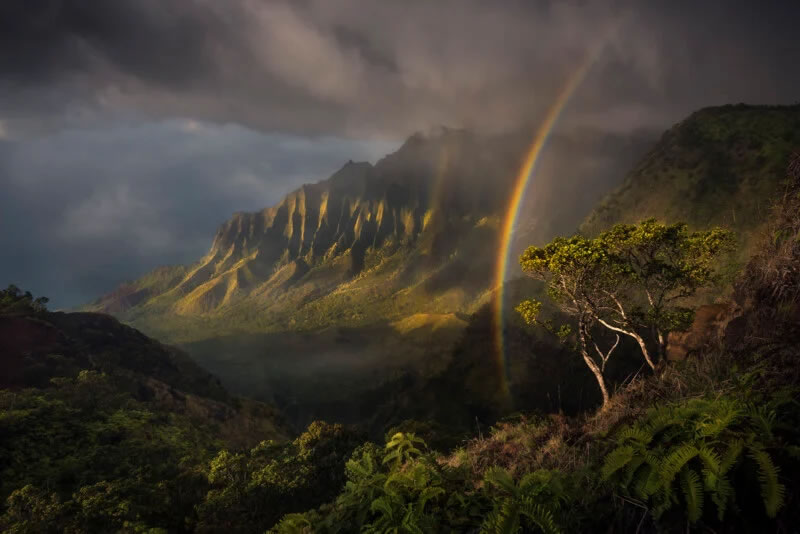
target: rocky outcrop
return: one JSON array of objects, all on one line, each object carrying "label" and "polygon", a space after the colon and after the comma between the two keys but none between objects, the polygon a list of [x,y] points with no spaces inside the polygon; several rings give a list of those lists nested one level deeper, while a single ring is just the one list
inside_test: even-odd
[{"label": "rocky outcrop", "polygon": [[[495,157],[498,151],[467,132],[446,129],[432,134],[411,136],[400,149],[375,164],[349,162],[325,181],[303,186],[289,194],[277,205],[253,213],[237,213],[219,228],[206,255],[167,284],[150,285],[135,281],[100,299],[89,309],[124,314],[127,310],[160,301],[159,314],[167,305],[171,312],[184,316],[195,316],[219,312],[249,299],[259,299],[276,298],[316,268],[314,286],[300,298],[300,303],[324,294],[364,272],[370,252],[386,258],[399,248],[420,245],[420,254],[433,259],[427,263],[427,269],[437,269],[439,260],[448,256],[464,231],[470,232],[480,220],[495,217],[505,205],[509,183],[515,175],[516,151],[509,151],[506,159]],[[493,181],[485,179],[489,172],[501,178]]]},{"label": "rocky outcrop", "polygon": [[681,361],[694,354],[702,353],[713,347],[719,347],[726,337],[733,334],[729,330],[731,325],[736,325],[735,320],[742,312],[734,302],[724,302],[701,306],[696,311],[693,323],[689,329],[685,331],[670,332],[667,339],[666,356],[668,361]]}]

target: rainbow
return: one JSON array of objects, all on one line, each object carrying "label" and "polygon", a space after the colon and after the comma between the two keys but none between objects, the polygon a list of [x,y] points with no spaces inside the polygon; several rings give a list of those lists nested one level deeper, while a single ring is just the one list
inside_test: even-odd
[{"label": "rainbow", "polygon": [[577,70],[568,78],[540,126],[532,143],[528,149],[514,183],[514,187],[501,229],[499,250],[497,255],[494,286],[495,288],[494,313],[495,351],[502,392],[506,399],[510,399],[510,394],[503,331],[504,319],[503,315],[504,285],[514,230],[527,187],[533,175],[540,156],[558,120],[569,101],[584,79],[604,47],[600,46],[584,60]]}]

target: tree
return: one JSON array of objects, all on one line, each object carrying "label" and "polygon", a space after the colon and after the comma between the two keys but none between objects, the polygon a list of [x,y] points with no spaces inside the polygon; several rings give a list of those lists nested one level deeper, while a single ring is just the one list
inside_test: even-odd
[{"label": "tree", "polygon": [[0,314],[9,315],[36,313],[40,313],[46,311],[46,306],[50,299],[43,297],[34,298],[30,291],[23,292],[16,286],[11,284],[4,290],[0,290]]},{"label": "tree", "polygon": [[[593,333],[596,329],[598,318],[591,303],[601,299],[604,292],[619,285],[620,281],[614,278],[615,270],[609,268],[611,261],[608,253],[599,241],[575,235],[569,238],[558,237],[543,248],[529,247],[520,258],[522,269],[529,275],[545,282],[548,295],[561,311],[575,319],[577,326],[578,349],[586,364],[597,380],[605,407],[610,399],[604,376],[605,367],[618,343],[605,350],[601,349]],[[530,299],[521,303],[516,309],[528,324],[539,324],[553,331],[551,324],[539,320],[543,303]],[[571,332],[567,326],[558,331],[559,338],[566,338]]]},{"label": "tree", "polygon": [[[592,239],[578,235],[567,238],[559,237],[543,247],[529,247],[520,258],[521,267],[526,274],[545,282],[548,295],[561,311],[572,317],[577,324],[578,349],[587,365],[598,381],[604,405],[610,400],[604,378],[605,366],[619,343],[619,335],[625,335],[636,341],[647,364],[653,370],[663,353],[667,332],[687,328],[693,320],[693,310],[686,304],[699,290],[713,285],[719,276],[715,267],[718,256],[733,249],[734,239],[730,232],[719,228],[691,233],[684,223],[666,225],[649,218],[638,224],[620,224]],[[542,304],[535,300],[526,300],[516,308],[528,324],[542,324],[553,330],[551,325],[539,320]],[[612,332],[615,340],[606,350],[600,347],[603,330]],[[564,327],[557,333],[562,339],[569,335],[570,330]],[[654,344],[657,348],[657,358],[653,358],[650,348]]]},{"label": "tree", "polygon": [[637,341],[648,364],[655,368],[645,340],[638,332],[642,329],[651,333],[657,348],[657,359],[663,358],[667,332],[675,330],[683,330],[691,326],[695,311],[685,303],[700,290],[714,285],[720,276],[716,268],[719,256],[734,250],[735,242],[732,232],[719,228],[690,233],[685,222],[667,225],[648,218],[638,224],[619,224],[597,237],[614,259],[614,268],[620,269],[622,285],[606,295],[607,299],[594,303],[601,324],[614,331],[628,335]]}]

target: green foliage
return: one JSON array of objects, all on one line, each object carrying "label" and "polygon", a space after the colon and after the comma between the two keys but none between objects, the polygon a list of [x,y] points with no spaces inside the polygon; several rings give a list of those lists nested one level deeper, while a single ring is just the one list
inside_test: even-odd
[{"label": "green foliage", "polygon": [[[693,321],[693,311],[685,305],[699,290],[713,285],[718,279],[716,266],[720,255],[731,250],[734,245],[732,233],[718,228],[699,232],[689,232],[685,223],[667,225],[648,218],[637,224],[619,224],[593,238],[576,235],[568,238],[558,237],[543,247],[530,246],[520,257],[520,265],[526,274],[545,283],[547,294],[560,310],[576,322],[577,349],[597,380],[606,406],[609,398],[604,375],[606,365],[619,344],[620,335],[628,336],[636,341],[647,364],[654,370],[658,360],[651,355],[651,347],[658,347],[658,357],[663,354],[669,331],[687,329]],[[516,308],[526,323],[542,325],[563,342],[574,332],[567,324],[556,329],[550,321],[540,319],[543,303],[533,300],[524,300]],[[601,349],[601,341],[613,334],[617,340]]]},{"label": "green foliage", "polygon": [[[693,312],[680,304],[700,290],[714,284],[718,279],[717,265],[720,255],[732,250],[735,244],[732,233],[716,227],[706,231],[689,232],[686,223],[668,225],[647,218],[637,224],[619,224],[591,239],[578,235],[568,238],[557,238],[543,247],[529,247],[519,259],[524,272],[546,282],[548,295],[566,312],[587,321],[595,321],[615,331],[635,332],[654,328],[663,335],[672,330],[686,329],[691,323]],[[529,324],[537,323],[542,303],[529,300],[518,305],[517,310]]]},{"label": "green foliage", "polygon": [[12,284],[8,286],[6,290],[0,290],[0,315],[23,315],[33,313],[40,313],[46,311],[46,306],[49,301],[48,297],[42,297],[34,298],[30,291],[23,292],[16,286]]},{"label": "green foliage", "polygon": [[592,212],[581,227],[583,233],[594,235],[620,222],[630,223],[651,217],[670,222],[685,221],[693,228],[704,228],[719,225],[731,228],[741,237],[743,254],[750,253],[763,224],[770,218],[767,208],[781,191],[788,156],[800,145],[800,106],[759,106],[730,105],[700,110],[665,133],[661,140],[628,175],[618,189],[607,196]]},{"label": "green foliage", "polygon": [[[246,453],[234,453],[227,450],[221,450],[210,463],[208,477],[211,489],[198,507],[198,532],[215,532],[223,530],[233,532],[263,531],[271,527],[285,514],[298,512],[319,506],[333,498],[344,485],[345,460],[361,440],[359,435],[341,425],[332,425],[315,421],[293,442],[283,445],[272,442],[263,442]],[[284,528],[300,528],[295,520],[287,520]]]},{"label": "green foliage", "polygon": [[602,478],[613,481],[627,496],[646,502],[657,520],[673,511],[673,519],[682,512],[690,523],[695,523],[705,516],[708,520],[706,501],[711,501],[716,509],[715,519],[723,521],[726,515],[742,508],[743,504],[736,494],[748,488],[739,488],[736,481],[743,480],[749,470],[756,473],[760,482],[760,497],[765,515],[773,518],[783,505],[785,488],[779,479],[779,470],[771,453],[779,443],[773,435],[776,413],[771,409],[758,409],[730,397],[720,397],[713,399],[691,399],[683,402],[661,406],[649,410],[644,418],[618,432],[613,450],[606,455],[602,468]]},{"label": "green foliage", "polygon": [[690,232],[686,223],[664,224],[652,219],[646,219],[637,224],[617,224],[596,238],[614,257],[613,269],[617,269],[626,288],[622,300],[633,308],[627,312],[635,317],[638,326],[654,328],[663,333],[673,330],[683,330],[690,326],[693,319],[693,312],[679,304],[693,296],[701,289],[712,286],[720,280],[718,268],[720,256],[735,249],[734,235],[729,231],[714,227],[706,231]]},{"label": "green foliage", "polygon": [[538,470],[522,477],[518,483],[503,469],[491,469],[477,485],[463,469],[446,465],[430,454],[422,453],[426,446],[420,439],[408,434],[394,434],[383,449],[370,444],[358,449],[346,464],[347,482],[344,489],[334,502],[315,511],[287,516],[272,530],[278,533],[313,532],[336,533],[342,532],[407,533],[464,532],[480,526],[482,532],[518,532],[523,526],[549,533],[559,532],[555,513],[561,511],[568,498],[568,476],[556,470]]},{"label": "green foliage", "polygon": [[172,530],[182,530],[194,515],[193,507],[206,490],[206,482],[197,469],[219,445],[210,432],[177,415],[155,411],[123,392],[115,391],[109,377],[85,370],[75,379],[55,379],[57,386],[46,390],[0,391],[0,495],[6,503],[0,525],[22,532],[35,532],[41,522],[56,531],[116,531],[127,525],[159,525]]},{"label": "green foliage", "polygon": [[360,531],[378,533],[410,533],[456,532],[467,526],[477,524],[484,507],[475,492],[465,491],[464,480],[455,472],[440,465],[433,456],[422,452],[427,448],[423,440],[409,433],[395,433],[382,449],[369,443],[356,450],[346,466],[347,481],[343,490],[333,503],[324,506],[315,512],[285,517],[272,531],[280,533],[298,532],[297,527],[310,528],[312,532],[341,533]]},{"label": "green foliage", "polygon": [[396,467],[421,454],[421,452],[418,446],[425,447],[425,443],[421,438],[417,438],[413,433],[396,432],[386,445],[387,453],[383,460],[384,464],[391,464]]},{"label": "green foliage", "polygon": [[493,508],[481,526],[481,532],[495,534],[509,534],[519,532],[523,525],[534,528],[548,534],[557,533],[561,531],[556,525],[553,512],[559,509],[566,500],[565,479],[564,475],[558,471],[538,470],[526,475],[516,484],[508,472],[500,467],[488,470],[484,480],[487,485],[494,488]]}]

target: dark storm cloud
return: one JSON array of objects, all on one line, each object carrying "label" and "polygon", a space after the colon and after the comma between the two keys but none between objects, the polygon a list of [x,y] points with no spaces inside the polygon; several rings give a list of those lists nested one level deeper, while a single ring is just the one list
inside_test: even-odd
[{"label": "dark storm cloud", "polygon": [[800,50],[795,27],[799,10],[796,2],[630,2],[618,1],[546,2],[457,0],[386,2],[351,0],[234,0],[223,2],[212,0],[118,0],[111,3],[85,0],[6,0],[0,8],[0,85],[5,95],[0,113],[8,131],[36,129],[45,120],[85,121],[110,110],[132,110],[244,123],[257,128],[311,133],[388,133],[398,135],[439,123],[501,129],[541,115],[569,71],[593,48],[604,45],[604,51],[572,106],[571,119],[634,126],[671,122],[698,106],[742,101],[771,103],[795,100],[800,76],[795,66]]}]

